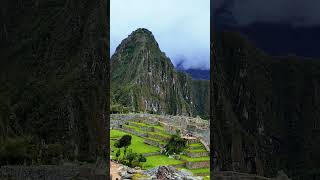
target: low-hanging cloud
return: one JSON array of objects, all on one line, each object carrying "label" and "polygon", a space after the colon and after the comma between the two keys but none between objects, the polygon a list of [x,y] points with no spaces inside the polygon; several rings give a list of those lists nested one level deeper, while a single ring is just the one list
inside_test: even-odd
[{"label": "low-hanging cloud", "polygon": [[111,42],[110,53],[113,54],[116,48],[124,38],[126,38],[130,33],[138,28],[147,28],[153,33],[161,49],[172,61],[175,65],[182,61],[183,61],[182,66],[187,69],[190,68],[209,69],[210,65],[210,0],[200,0],[202,1],[187,0],[111,0],[110,35]]},{"label": "low-hanging cloud", "polygon": [[240,26],[247,25],[257,22],[276,23],[289,23],[295,26],[307,26],[320,25],[320,13],[319,9],[320,5],[320,0],[215,0],[212,4],[214,11],[227,4],[228,5],[227,10],[232,13],[233,17]]}]

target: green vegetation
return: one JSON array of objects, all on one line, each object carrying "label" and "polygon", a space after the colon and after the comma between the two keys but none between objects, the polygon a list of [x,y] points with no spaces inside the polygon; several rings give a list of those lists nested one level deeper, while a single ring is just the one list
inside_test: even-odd
[{"label": "green vegetation", "polygon": [[[144,139],[135,135],[127,133],[117,130],[111,130],[110,134],[111,140],[111,149],[115,149],[114,145],[115,141],[115,138],[118,138],[122,136],[127,134],[132,136],[131,144],[128,148],[128,150],[131,149],[136,152],[143,153],[143,154],[148,153],[152,153],[159,152],[160,150],[160,148],[148,145],[144,143]],[[113,156],[115,156],[116,152],[115,151],[110,154]]]},{"label": "green vegetation", "polygon": [[[201,93],[197,93],[197,96],[193,96],[192,79],[187,73],[177,71],[171,61],[159,48],[158,44],[150,31],[139,29],[135,31],[118,46],[118,51],[115,52],[111,58],[111,98],[114,105],[113,111],[121,112],[121,106],[130,107],[128,110],[143,111],[151,114],[164,113],[174,115],[182,113],[200,115],[198,112],[202,113],[204,112],[208,115],[209,109],[208,96],[209,89],[204,89]],[[145,102],[149,103],[152,102],[159,104],[159,109],[155,110],[145,105]],[[199,102],[203,99],[205,99],[204,103],[195,106],[198,108],[194,110],[194,105],[190,102]],[[153,84],[159,87],[156,94],[154,90],[155,87],[149,83],[149,78],[152,78]],[[207,81],[207,86],[198,86],[201,88],[205,88],[209,87],[209,81]],[[172,80],[175,80],[176,84],[175,89],[173,86]],[[202,111],[197,111],[204,107],[204,106],[208,106]],[[193,97],[201,99],[201,100],[194,100]],[[163,81],[164,76],[168,81]],[[144,39],[143,43],[140,39]],[[146,52],[148,52],[148,56],[146,56]],[[202,95],[206,97],[198,97]]]},{"label": "green vegetation", "polygon": [[207,152],[206,149],[188,149],[186,150],[187,152],[198,153],[203,152]]},{"label": "green vegetation", "polygon": [[210,173],[210,168],[198,168],[200,169],[196,169],[190,170],[190,171],[195,174],[206,173]]},{"label": "green vegetation", "polygon": [[[115,142],[114,145],[117,149],[118,147],[120,151],[121,148],[124,148],[124,155],[126,155],[126,152],[127,148],[131,143],[132,136],[128,135],[123,135],[120,139]],[[119,154],[118,156],[119,158],[120,153],[117,154]]]},{"label": "green vegetation", "polygon": [[163,155],[158,155],[154,156],[151,156],[147,157],[147,161],[143,166],[144,169],[149,169],[157,166],[164,165],[177,165],[182,164],[184,163],[180,160],[178,160],[171,158],[167,157],[169,156]]},{"label": "green vegetation", "polygon": [[[133,167],[142,166],[141,163],[146,162],[146,158],[140,153],[133,152],[132,149],[129,149],[127,154],[127,149],[131,144],[132,135],[124,134],[121,138],[115,141],[114,146],[115,147],[119,149],[116,152],[115,156],[117,159],[117,161],[119,161],[123,164],[128,165],[126,166]],[[123,152],[123,156],[121,156],[121,148],[124,148]]]},{"label": "green vegetation", "polygon": [[180,135],[176,134],[174,135],[172,135],[169,141],[165,146],[165,153],[169,155],[175,154],[179,154],[184,151],[184,150],[186,147],[186,143],[187,143],[185,139],[181,138]]},{"label": "green vegetation", "polygon": [[131,110],[129,108],[124,106],[120,104],[114,104],[112,103],[110,107],[110,112],[113,113],[127,113]]},{"label": "green vegetation", "polygon": [[[131,144],[128,148],[128,154],[131,154],[132,152],[146,154],[155,153],[159,153],[159,154],[150,155],[146,157],[146,161],[142,165],[142,169],[148,169],[156,167],[162,165],[170,165],[180,167],[184,167],[186,162],[195,162],[210,161],[210,157],[206,156],[194,158],[183,154],[181,155],[173,155],[173,158],[163,154],[160,154],[160,148],[155,146],[149,145],[143,142],[146,140],[151,140],[160,144],[164,146],[170,147],[172,151],[176,154],[187,152],[206,152],[206,150],[201,143],[192,143],[187,145],[186,141],[179,136],[178,133],[174,135],[167,134],[162,126],[158,125],[152,125],[141,122],[130,121],[123,127],[129,128],[138,132],[142,132],[150,137],[141,137],[120,130],[116,130],[112,129],[110,135],[111,141],[112,157],[117,158],[117,153],[119,158],[124,158],[124,150],[117,151],[114,145],[121,137],[125,135],[129,135],[132,137]],[[209,168],[202,168],[198,169],[190,170],[192,172],[196,175],[209,175]],[[132,167],[140,164],[137,158],[132,158],[137,160],[131,160],[131,165]],[[125,164],[130,164],[129,162],[122,162]],[[131,156],[137,156],[133,155],[128,155]]]},{"label": "green vegetation", "polygon": [[200,143],[192,143],[194,144],[189,144],[190,147],[201,147],[202,149],[203,145]]},{"label": "green vegetation", "polygon": [[180,156],[181,160],[189,161],[189,162],[204,161],[210,161],[210,156],[199,157],[193,158],[189,157],[185,155],[182,155]]}]

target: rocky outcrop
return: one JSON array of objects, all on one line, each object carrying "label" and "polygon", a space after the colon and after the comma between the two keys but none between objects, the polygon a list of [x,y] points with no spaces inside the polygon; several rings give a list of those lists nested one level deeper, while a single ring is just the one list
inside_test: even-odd
[{"label": "rocky outcrop", "polygon": [[149,170],[147,170],[143,173],[149,176],[153,179],[162,180],[181,180],[185,179],[194,180],[201,180],[204,178],[200,177],[196,177],[192,176],[192,173],[185,171],[180,171],[173,167],[169,166],[160,166]]},{"label": "rocky outcrop", "polygon": [[[200,109],[204,104],[195,105],[195,101],[194,97],[201,99],[199,96],[193,96],[194,94],[205,96],[209,94],[205,93],[197,94],[192,91],[200,91],[199,88],[204,88],[204,91],[208,91],[208,86],[194,86],[193,82],[190,76],[183,72],[176,71],[171,61],[160,48],[153,35],[148,29],[140,28],[133,32],[125,39],[120,44],[111,58],[111,85],[112,103],[121,105],[127,107],[132,111],[139,112],[144,112],[160,114],[183,115],[200,115],[204,114],[208,115],[207,109]],[[208,99],[208,95],[207,97],[203,97],[203,99]],[[209,83],[209,81],[202,81],[205,82]]]},{"label": "rocky outcrop", "polygon": [[105,123],[108,118],[109,105],[108,100],[108,62],[107,58],[108,40],[108,31],[107,12],[109,8],[104,1],[72,0],[68,1],[60,0],[55,1],[47,0],[14,1],[6,0],[1,4],[1,22],[0,33],[1,37],[0,60],[0,142],[8,137],[25,136],[29,135],[43,143],[56,143],[63,144],[65,157],[89,161],[96,160],[98,156],[102,156],[106,147],[106,139]]},{"label": "rocky outcrop", "polygon": [[299,179],[312,179],[319,171],[320,150],[319,125],[320,111],[319,107],[320,103],[320,60],[292,56],[282,57],[271,57],[257,49],[254,45],[238,34],[229,32],[217,34],[215,44],[216,58],[212,65],[212,94],[211,98],[213,125],[213,140],[218,163],[214,166],[224,170],[233,170],[243,172],[255,173],[266,176],[275,176],[278,170],[282,169],[292,177]]},{"label": "rocky outcrop", "polygon": [[[117,174],[113,174],[114,176],[118,174],[119,174],[122,179],[126,179],[147,180],[186,180],[184,179],[193,180],[201,180],[204,178],[200,177],[192,176],[192,173],[184,170],[178,170],[177,168],[170,166],[160,166],[147,170],[142,170],[139,168],[131,168],[127,166],[119,164],[117,164],[117,169],[112,170],[113,172],[117,172]],[[110,162],[113,163],[114,165],[114,162]]]}]

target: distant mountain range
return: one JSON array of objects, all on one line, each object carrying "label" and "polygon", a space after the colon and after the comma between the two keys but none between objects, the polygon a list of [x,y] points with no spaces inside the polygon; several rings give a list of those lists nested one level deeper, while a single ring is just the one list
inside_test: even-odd
[{"label": "distant mountain range", "polygon": [[191,75],[192,79],[199,80],[210,80],[210,70],[197,69],[193,68],[185,69],[182,65],[183,61],[182,61],[176,65],[176,69],[179,71],[181,71],[185,72],[190,75]]}]

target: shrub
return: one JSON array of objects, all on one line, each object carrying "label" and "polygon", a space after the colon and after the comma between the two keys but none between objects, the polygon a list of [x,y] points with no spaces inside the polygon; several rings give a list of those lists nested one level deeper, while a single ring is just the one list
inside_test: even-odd
[{"label": "shrub", "polygon": [[124,157],[121,162],[122,163],[130,167],[137,167],[137,166],[141,167],[141,163],[145,162],[148,160],[142,155],[144,154],[140,154],[132,152],[132,149],[129,149],[127,154]]},{"label": "shrub", "polygon": [[170,155],[174,154],[178,154],[182,152],[183,152],[186,147],[186,140],[182,138],[177,134],[173,135],[172,135],[169,141],[165,146],[165,153]]}]

